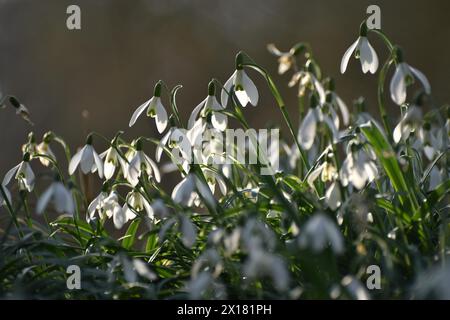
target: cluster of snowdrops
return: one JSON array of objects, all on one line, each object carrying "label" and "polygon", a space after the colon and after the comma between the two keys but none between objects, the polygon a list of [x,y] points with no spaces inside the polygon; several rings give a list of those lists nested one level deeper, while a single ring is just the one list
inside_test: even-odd
[{"label": "cluster of snowdrops", "polygon": [[[450,189],[449,180],[448,140],[450,131],[449,108],[436,106],[431,97],[431,87],[425,75],[405,61],[401,48],[393,44],[381,30],[369,30],[363,21],[356,40],[343,55],[340,68],[343,74],[352,60],[359,60],[363,73],[378,74],[378,116],[367,113],[364,98],[357,99],[350,107],[336,92],[333,79],[324,76],[308,44],[298,43],[285,53],[270,44],[268,51],[279,59],[278,74],[293,73],[288,87],[297,87],[298,109],[287,109],[272,76],[243,52],[237,53],[234,72],[224,84],[214,78],[208,85],[206,98],[195,107],[187,122],[180,117],[176,101],[178,86],[171,90],[161,81],[155,85],[153,96],[133,112],[129,125],[153,119],[161,138],[142,137],[127,142],[119,131],[111,140],[96,133],[89,134],[84,144],[73,153],[61,137],[49,131],[39,143],[32,133],[24,146],[22,161],[6,173],[1,184],[0,204],[8,221],[0,241],[0,295],[4,297],[59,298],[281,298],[290,299],[304,298],[359,299],[382,298],[450,298],[450,290],[443,285],[450,280],[450,269],[445,265],[449,251],[448,193]],[[214,139],[197,145],[196,138],[207,130],[225,132],[232,117],[243,129],[250,129],[244,115],[246,107],[258,108],[258,89],[250,78],[263,76],[289,130],[279,145],[280,166],[273,175],[260,175],[260,165],[240,163]],[[74,264],[81,267],[81,290],[67,290],[66,267]],[[369,42],[369,35],[381,38],[388,52],[388,58],[381,67],[376,52]],[[368,267],[374,265],[381,269],[378,289],[370,290],[366,284]],[[97,176],[103,183],[93,199],[87,199],[86,176]],[[180,182],[170,191],[164,190],[160,180],[169,172],[179,172]],[[29,122],[28,109],[13,96],[2,99],[10,104]],[[386,114],[390,108],[399,108],[400,118],[394,119]],[[48,174],[37,176],[33,171],[38,164],[47,169]],[[67,159],[57,159],[54,148],[62,148]],[[193,149],[200,150],[200,160],[193,161]],[[218,157],[225,160],[221,165],[210,160]],[[292,119],[301,120],[296,128]],[[119,239],[111,235],[124,233]]]}]

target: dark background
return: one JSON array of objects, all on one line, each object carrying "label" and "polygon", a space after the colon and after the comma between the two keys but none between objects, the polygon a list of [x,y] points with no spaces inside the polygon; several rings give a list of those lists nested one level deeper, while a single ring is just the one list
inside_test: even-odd
[{"label": "dark background", "polygon": [[[128,128],[128,121],[137,106],[152,95],[153,86],[159,78],[171,86],[184,84],[179,96],[179,107],[186,120],[188,114],[206,95],[208,81],[214,76],[224,82],[233,71],[235,54],[243,49],[256,61],[275,75],[277,62],[265,49],[267,43],[274,42],[281,49],[288,50],[295,42],[306,41],[311,44],[324,73],[336,78],[337,90],[349,105],[354,98],[363,95],[368,99],[369,107],[375,108],[376,76],[362,76],[359,62],[352,60],[345,76],[339,74],[340,60],[347,47],[357,38],[359,25],[369,4],[378,4],[382,11],[382,28],[393,40],[404,48],[406,61],[426,73],[430,81],[435,99],[438,104],[450,101],[448,82],[450,66],[450,36],[450,1],[296,1],[290,0],[250,1],[222,0],[198,1],[166,0],[162,1],[88,0],[0,0],[0,85],[3,93],[16,95],[30,110],[35,126],[31,128],[14,114],[14,109],[0,110],[0,177],[21,159],[20,145],[24,142],[29,131],[33,130],[39,139],[44,132],[52,130],[66,138],[73,150],[83,144],[87,133],[95,130],[111,138],[119,129],[125,130],[128,138],[140,135],[158,137],[154,122],[142,117],[133,128]],[[244,113],[254,127],[265,127],[269,122],[282,124],[282,119],[264,83],[256,73],[249,71],[260,91],[261,99],[257,108],[247,108]],[[74,3],[81,7],[82,31],[69,31],[66,27],[66,7]],[[274,77],[283,94],[291,113],[295,114],[296,90],[286,88],[290,75]],[[381,42],[372,40],[381,60],[386,57],[386,50]],[[104,142],[96,141],[96,149],[100,152],[105,149]],[[389,101],[393,117],[397,116],[398,108]]]}]

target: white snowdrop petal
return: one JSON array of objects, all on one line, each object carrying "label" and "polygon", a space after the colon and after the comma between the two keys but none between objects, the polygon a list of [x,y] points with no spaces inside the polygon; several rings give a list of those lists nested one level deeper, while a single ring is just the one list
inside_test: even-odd
[{"label": "white snowdrop petal", "polygon": [[334,97],[336,100],[336,101],[341,113],[344,125],[346,125],[346,127],[349,123],[349,119],[350,119],[348,108],[346,104],[344,102],[338,95],[334,93]]},{"label": "white snowdrop petal", "polygon": [[298,135],[298,139],[300,144],[305,150],[309,150],[312,147],[316,133],[317,120],[312,109],[310,109],[304,119],[299,129]]},{"label": "white snowdrop petal", "polygon": [[205,106],[205,104],[207,100],[207,98],[206,98],[196,106],[193,110],[189,118],[188,123],[188,129],[191,129],[194,125],[200,112]]},{"label": "white snowdrop petal", "polygon": [[254,83],[248,76],[245,72],[246,71],[242,71],[242,84],[247,94],[249,102],[254,106],[258,105],[259,96],[258,91]]},{"label": "white snowdrop petal", "polygon": [[366,37],[361,37],[360,46],[360,60],[363,72],[363,73],[367,73],[369,70],[372,74],[375,73],[378,67],[378,58],[375,51],[372,47],[368,41]]},{"label": "white snowdrop petal", "polygon": [[345,52],[341,61],[340,70],[342,74],[345,73],[346,69],[347,69],[348,63],[353,53],[358,45],[360,41],[360,38],[358,38]]},{"label": "white snowdrop petal", "polygon": [[237,90],[236,89],[235,94],[239,102],[242,107],[246,107],[246,106],[250,100],[249,99],[247,92],[243,90]]},{"label": "white snowdrop petal", "polygon": [[211,119],[211,122],[214,128],[221,131],[225,131],[227,127],[227,119],[228,119],[226,115],[218,112],[213,112]]},{"label": "white snowdrop petal", "polygon": [[95,162],[93,152],[93,147],[90,145],[86,145],[84,148],[83,152],[81,157],[80,164],[81,171],[85,174],[89,173],[92,169]]},{"label": "white snowdrop petal", "polygon": [[160,160],[165,147],[169,139],[171,134],[172,134],[172,130],[169,130],[163,137],[160,141],[156,148],[155,157],[156,161],[159,162]]},{"label": "white snowdrop petal", "polygon": [[85,149],[85,147],[84,147],[78,151],[72,158],[69,164],[69,174],[71,175],[74,173],[80,162]]},{"label": "white snowdrop petal", "polygon": [[99,177],[102,178],[103,178],[103,163],[100,158],[96,151],[92,149],[92,154],[94,159],[95,165],[98,171]]},{"label": "white snowdrop petal", "polygon": [[409,68],[413,74],[417,77],[424,87],[426,93],[429,94],[431,93],[431,86],[427,78],[422,72],[417,69],[413,68],[414,67],[409,66]]},{"label": "white snowdrop petal", "polygon": [[137,119],[144,111],[150,103],[153,100],[151,99],[145,102],[140,106],[136,109],[131,118],[129,123],[129,127],[133,126],[135,123]]},{"label": "white snowdrop petal", "polygon": [[126,222],[125,212],[123,211],[121,207],[117,206],[113,208],[113,222],[116,229],[121,229]]},{"label": "white snowdrop petal", "polygon": [[236,76],[236,72],[238,71],[235,71],[226,82],[221,92],[221,103],[224,108],[227,106],[228,102],[229,94],[231,94],[231,92],[230,91],[234,83],[234,80]]},{"label": "white snowdrop petal", "polygon": [[401,64],[397,66],[397,67],[390,83],[390,88],[391,98],[397,105],[401,105],[405,102],[406,98],[406,88],[405,75],[402,68]]},{"label": "white snowdrop petal", "polygon": [[166,111],[164,107],[161,102],[161,100],[158,96],[156,103],[156,117],[155,117],[157,129],[159,133],[161,133],[166,129],[168,122],[168,116]]},{"label": "white snowdrop petal", "polygon": [[36,207],[36,213],[38,214],[42,214],[45,210],[52,197],[54,191],[53,186],[54,185],[50,185],[50,187],[43,193],[42,193],[37,202]]},{"label": "white snowdrop petal", "polygon": [[338,183],[337,182],[333,182],[327,190],[325,196],[326,202],[329,208],[334,211],[335,210],[341,205],[341,195]]}]

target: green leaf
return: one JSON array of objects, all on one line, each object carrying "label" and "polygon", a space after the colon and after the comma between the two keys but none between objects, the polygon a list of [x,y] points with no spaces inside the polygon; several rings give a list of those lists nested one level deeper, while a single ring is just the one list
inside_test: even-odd
[{"label": "green leaf", "polygon": [[128,228],[126,233],[122,241],[122,246],[126,249],[130,249],[134,243],[138,227],[139,227],[141,220],[142,219],[137,218],[133,220]]},{"label": "green leaf", "polygon": [[386,139],[384,135],[374,123],[370,121],[369,123],[361,126],[360,129],[371,145],[381,165],[389,178],[394,190],[398,193],[400,202],[403,205],[411,204],[411,208],[417,209],[417,200],[413,191],[412,193],[407,184],[397,160],[396,155],[393,149]]}]

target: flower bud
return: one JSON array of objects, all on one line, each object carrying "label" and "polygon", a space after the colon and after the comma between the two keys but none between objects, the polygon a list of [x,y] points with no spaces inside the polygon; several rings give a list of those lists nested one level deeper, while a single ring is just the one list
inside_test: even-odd
[{"label": "flower bud", "polygon": [[208,95],[210,96],[214,96],[215,94],[215,85],[213,80],[211,80],[208,85]]},{"label": "flower bud", "polygon": [[161,92],[162,82],[160,79],[156,84],[154,88],[154,92],[153,96],[158,97],[162,96],[161,95]]}]

